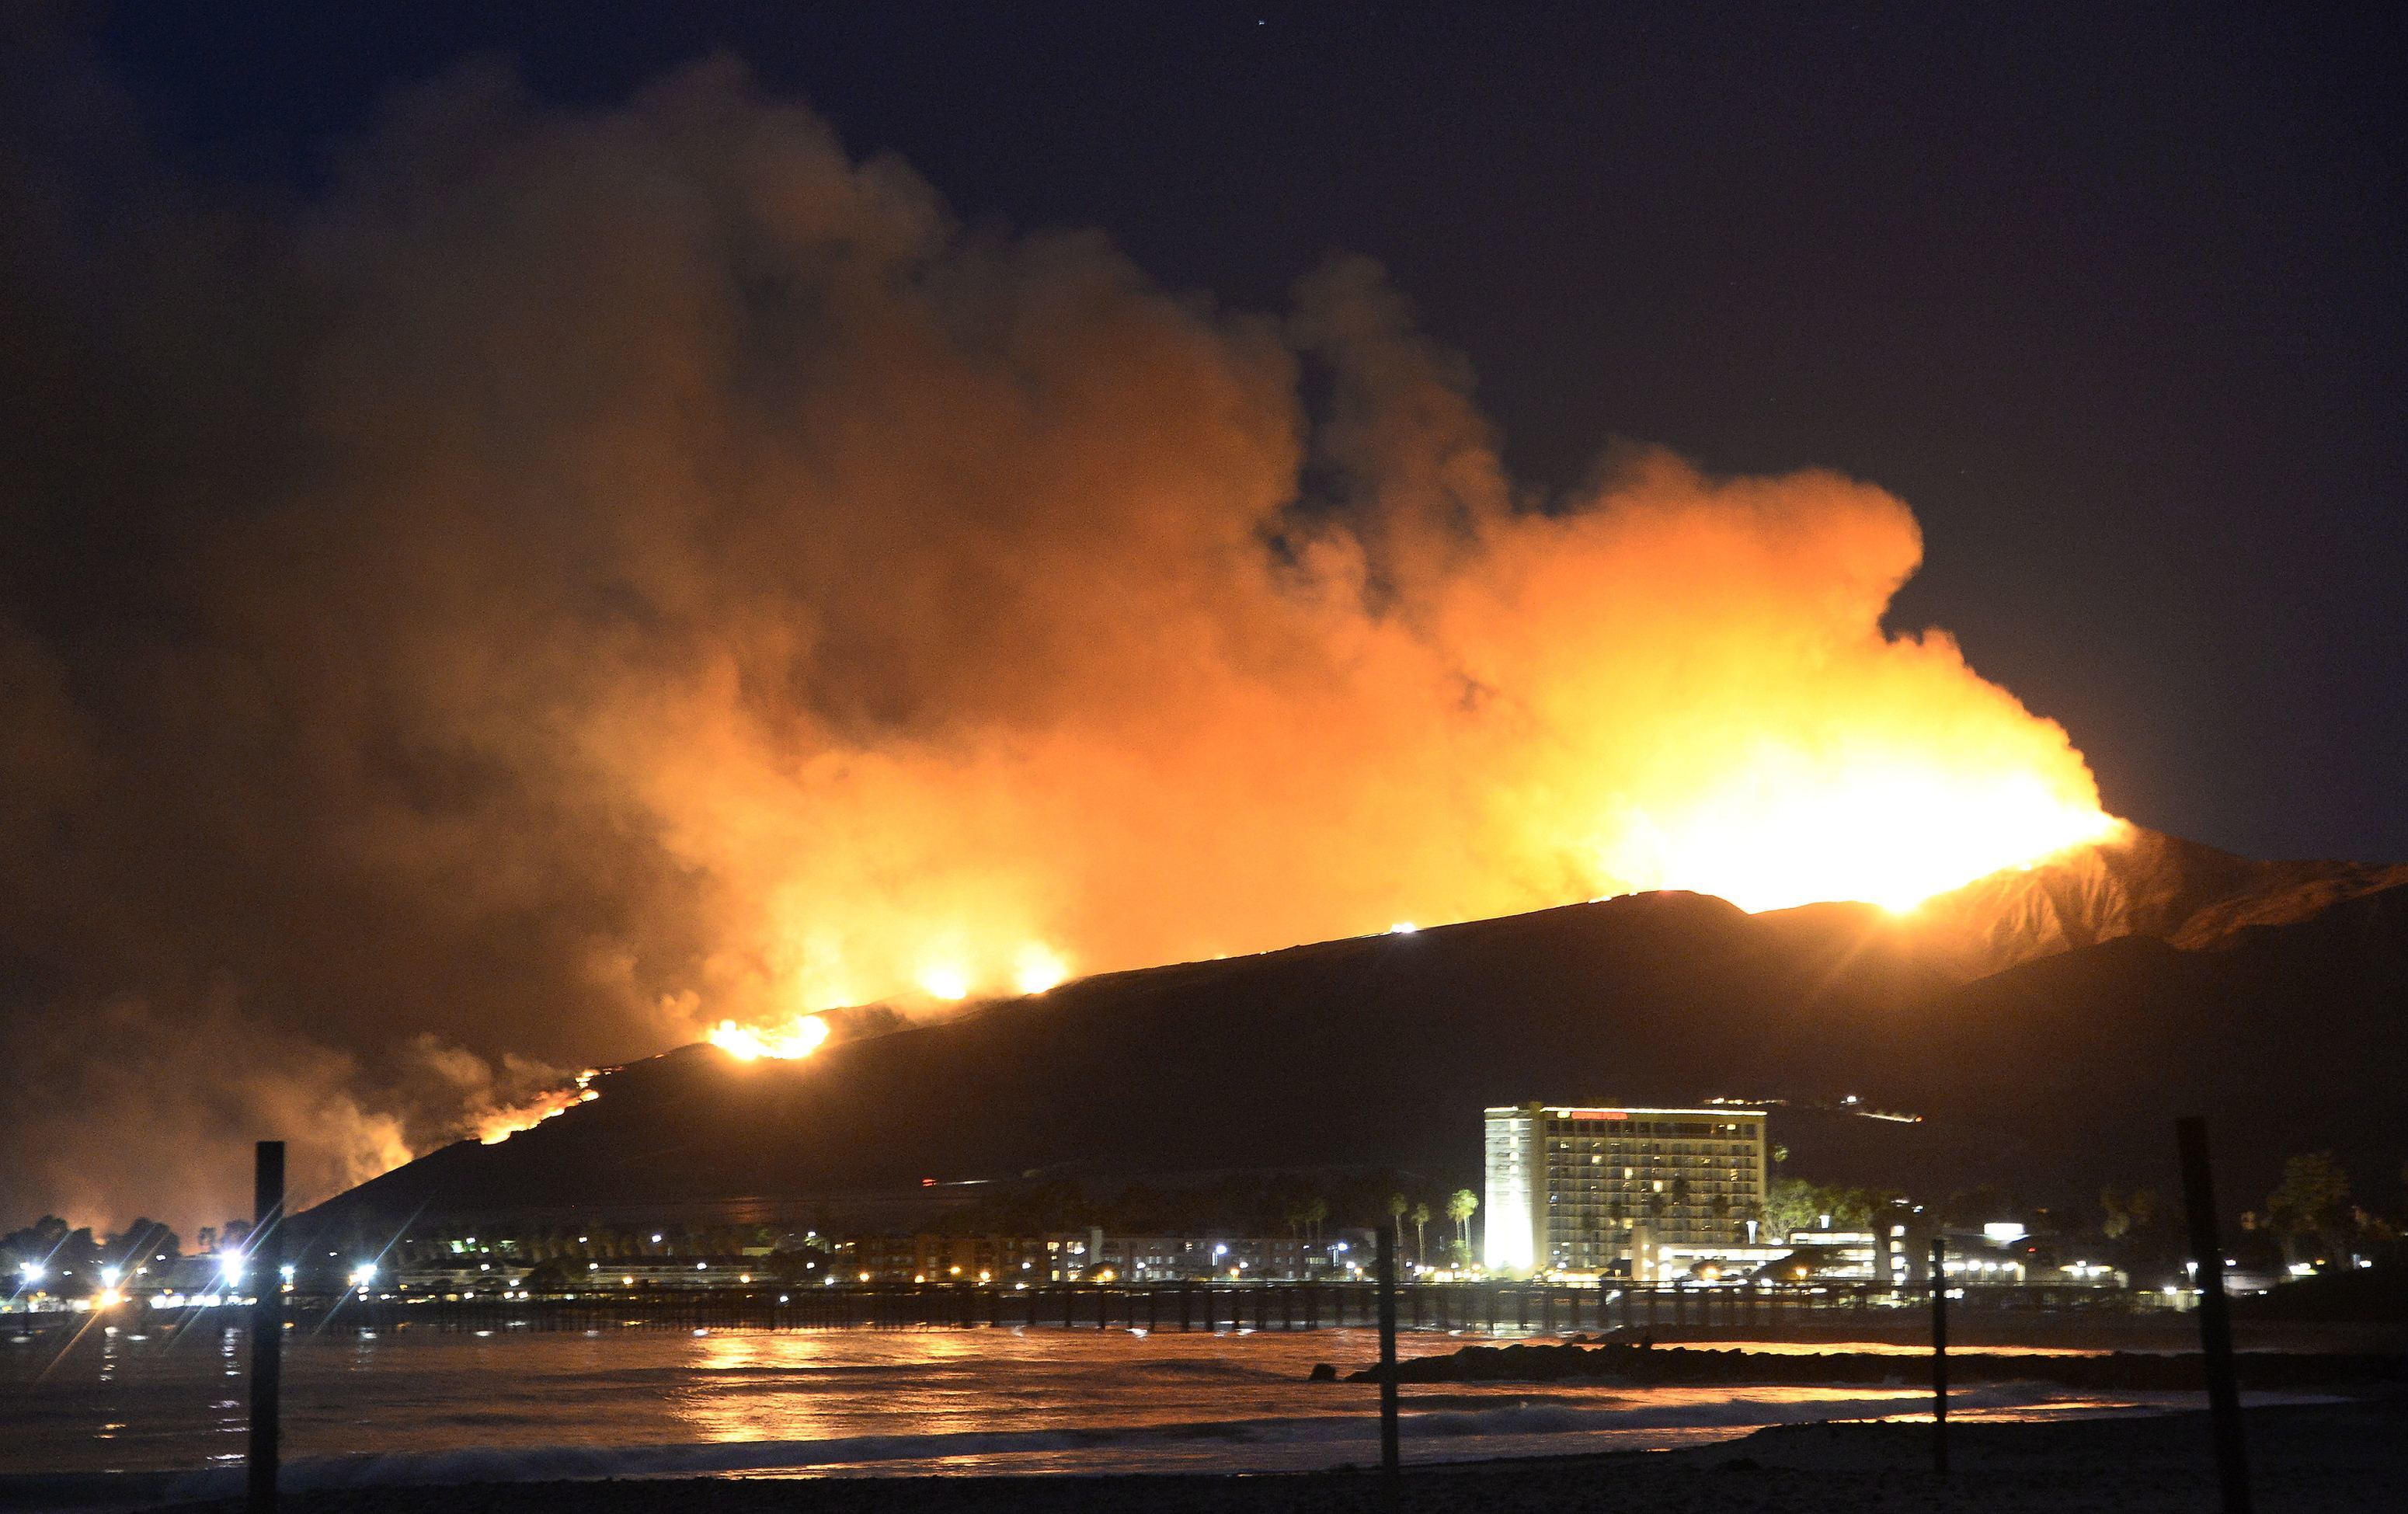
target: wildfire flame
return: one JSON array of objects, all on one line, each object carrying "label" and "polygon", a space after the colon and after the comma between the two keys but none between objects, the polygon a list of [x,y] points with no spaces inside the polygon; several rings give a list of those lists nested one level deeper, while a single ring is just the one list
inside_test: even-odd
[{"label": "wildfire flame", "polygon": [[580,1074],[572,1086],[546,1092],[531,1099],[484,1115],[475,1124],[474,1135],[481,1144],[494,1145],[564,1113],[573,1107],[599,1099],[599,1092],[589,1086],[596,1072],[590,1071]]},{"label": "wildfire flame", "polygon": [[[1830,474],[1722,481],[1655,454],[1631,464],[1583,507],[1550,516],[1498,508],[1434,570],[1391,565],[1412,612],[1372,617],[1336,589],[1300,599],[1240,585],[1249,634],[1278,650],[1267,663],[1182,673],[1141,656],[1095,671],[1054,723],[983,743],[833,749],[797,767],[749,729],[704,715],[652,723],[725,737],[648,750],[682,851],[715,859],[735,978],[698,988],[684,1022],[733,1016],[719,1044],[764,1048],[794,1035],[792,1014],[875,1000],[911,1012],[982,997],[1046,992],[1070,972],[1131,967],[1507,914],[1587,898],[1669,888],[1717,894],[1750,911],[1855,899],[1906,912],[1929,896],[2118,832],[2068,734],[1974,672],[1945,631],[1891,632],[1881,622],[1921,556],[1920,531],[1899,500]],[[1345,582],[1359,548],[1308,565],[1319,583]]]},{"label": "wildfire flame", "polygon": [[970,993],[970,981],[965,970],[952,964],[939,964],[924,969],[919,978],[920,986],[933,998],[945,1001],[960,1001]]},{"label": "wildfire flame", "polygon": [[1989,873],[2030,864],[2076,845],[2105,840],[2124,824],[2081,798],[2054,792],[2027,773],[1988,768],[1974,752],[1956,767],[1932,762],[1870,760],[1856,765],[1819,764],[1788,757],[1769,759],[1691,805],[1632,821],[1643,862],[1632,870],[1643,887],[1711,892],[1754,913],[1830,899],[1861,900],[1903,914],[1935,895]]},{"label": "wildfire flame", "polygon": [[746,1027],[731,1020],[722,1020],[706,1034],[706,1041],[740,1061],[797,1059],[809,1056],[826,1039],[829,1030],[824,1019],[814,1015],[800,1015],[777,1027]]},{"label": "wildfire flame", "polygon": [[1032,945],[1022,950],[1015,966],[1013,983],[1018,992],[1025,995],[1040,995],[1071,976],[1068,964],[1057,954],[1044,947]]}]

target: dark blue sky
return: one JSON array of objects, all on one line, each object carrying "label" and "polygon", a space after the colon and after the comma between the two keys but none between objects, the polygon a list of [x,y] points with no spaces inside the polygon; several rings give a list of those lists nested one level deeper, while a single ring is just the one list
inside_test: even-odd
[{"label": "dark blue sky", "polygon": [[338,140],[372,121],[382,94],[481,50],[510,58],[546,99],[608,102],[674,64],[723,48],[833,119],[855,150],[902,153],[972,221],[1102,226],[1164,282],[1268,309],[1332,248],[1383,261],[1438,338],[1468,353],[1523,481],[1570,487],[1610,436],[1662,442],[1724,470],[1832,465],[1900,493],[1925,521],[1929,562],[1893,620],[1955,629],[1977,666],[2071,729],[2121,814],[2248,852],[2407,859],[2408,681],[2408,439],[2400,404],[2408,367],[2401,13],[2240,8],[1472,6],[856,7],[685,3],[633,17],[597,5],[225,5],[149,0],[117,8],[98,36],[162,151],[189,169],[308,190]]}]

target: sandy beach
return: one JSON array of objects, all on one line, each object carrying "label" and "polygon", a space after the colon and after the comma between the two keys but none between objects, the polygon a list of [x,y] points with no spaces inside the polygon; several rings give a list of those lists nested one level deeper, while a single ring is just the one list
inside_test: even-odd
[{"label": "sandy beach", "polygon": [[[743,1514],[806,1507],[817,1514],[1082,1514],[1140,1509],[1158,1514],[1223,1514],[1226,1511],[1444,1514],[1496,1508],[1531,1511],[1649,1510],[1668,1514],[1781,1514],[1844,1508],[1876,1514],[2101,1510],[2133,1514],[2213,1509],[2217,1499],[2203,1414],[1951,1426],[1952,1475],[1943,1482],[1932,1472],[1928,1425],[1831,1423],[1779,1427],[1714,1446],[1684,1450],[1408,1467],[1392,1495],[1375,1474],[1344,1471],[1304,1475],[1113,1477],[633,1480],[473,1485],[323,1492],[286,1499],[297,1514]],[[2398,1509],[2408,1493],[2408,1398],[2386,1397],[2252,1410],[2247,1426],[2258,1509],[2336,1514]],[[194,1514],[239,1508],[232,1501],[185,1507]]]}]

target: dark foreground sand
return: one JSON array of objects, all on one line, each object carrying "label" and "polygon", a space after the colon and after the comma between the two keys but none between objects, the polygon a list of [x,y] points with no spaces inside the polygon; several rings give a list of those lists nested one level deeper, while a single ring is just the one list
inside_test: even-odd
[{"label": "dark foreground sand", "polygon": [[[2192,1514],[2219,1507],[2203,1415],[2043,1423],[1952,1425],[1953,1475],[1943,1485],[1931,1471],[1928,1426],[1845,1423],[1776,1428],[1717,1446],[1687,1450],[1407,1468],[1391,1504],[1376,1475],[1339,1473],[1255,1477],[947,1478],[632,1481],[524,1484],[336,1492],[287,1498],[295,1514],[1085,1514],[1130,1509],[1157,1514],[1398,1510],[1399,1514],[1646,1510],[1669,1514],[1882,1514],[1942,1510],[2004,1514],[2059,1509]],[[2389,1396],[2344,1404],[2252,1409],[2248,1423],[2256,1507],[2270,1514],[2408,1510],[2408,1399]],[[196,1506],[215,1513],[238,1505]]]}]

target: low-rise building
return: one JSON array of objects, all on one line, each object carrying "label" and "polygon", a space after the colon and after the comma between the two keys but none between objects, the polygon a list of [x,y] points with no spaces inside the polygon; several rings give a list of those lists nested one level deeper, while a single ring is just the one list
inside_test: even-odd
[{"label": "low-rise building", "polygon": [[1104,1236],[1099,1237],[1098,1253],[1101,1268],[1119,1280],[1140,1281],[1217,1278],[1231,1280],[1290,1280],[1312,1277],[1350,1276],[1361,1259],[1350,1241],[1314,1242],[1293,1237]]},{"label": "low-rise building", "polygon": [[1367,1261],[1354,1240],[1312,1241],[1299,1238],[1194,1235],[1120,1235],[1091,1228],[1028,1237],[924,1235],[863,1237],[843,1247],[838,1264],[845,1279],[863,1282],[972,1282],[1001,1286],[1074,1281],[1163,1281],[1212,1278],[1240,1280],[1273,1280],[1351,1276]]}]

